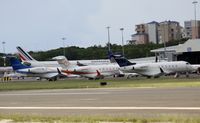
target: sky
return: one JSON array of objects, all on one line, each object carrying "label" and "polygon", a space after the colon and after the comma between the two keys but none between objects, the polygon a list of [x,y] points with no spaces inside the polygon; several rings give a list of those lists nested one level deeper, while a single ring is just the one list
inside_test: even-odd
[{"label": "sky", "polygon": [[[135,33],[135,24],[147,23],[153,21],[157,21],[159,22],[169,20],[178,21],[183,26],[184,21],[194,19],[194,11],[193,0],[0,0],[0,52],[3,52],[2,42],[6,42],[5,47],[6,53],[16,53],[16,46],[20,46],[28,51],[45,51],[65,46],[72,46],[87,47],[95,45],[100,45],[105,46],[108,40],[107,37],[107,26],[111,27],[110,30],[111,43],[121,44],[121,33],[120,28],[124,28],[124,41],[131,40],[131,35]],[[197,19],[199,19],[200,11],[200,0],[199,0],[197,6]]]}]

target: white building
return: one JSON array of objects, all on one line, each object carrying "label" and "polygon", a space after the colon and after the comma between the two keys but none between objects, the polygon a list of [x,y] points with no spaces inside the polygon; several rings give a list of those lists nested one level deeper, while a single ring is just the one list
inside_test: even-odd
[{"label": "white building", "polygon": [[159,44],[158,43],[158,29],[159,23],[154,21],[152,22],[151,22],[147,24],[148,28],[148,33],[149,43]]}]

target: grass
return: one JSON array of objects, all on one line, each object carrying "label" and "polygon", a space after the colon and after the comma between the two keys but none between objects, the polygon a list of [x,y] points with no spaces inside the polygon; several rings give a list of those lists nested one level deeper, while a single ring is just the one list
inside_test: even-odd
[{"label": "grass", "polygon": [[0,120],[6,119],[10,119],[14,121],[15,122],[38,122],[53,123],[57,122],[62,123],[70,122],[70,123],[74,122],[79,123],[79,122],[84,123],[90,123],[109,122],[118,122],[123,123],[127,122],[134,123],[200,123],[200,117],[196,116],[189,117],[187,116],[161,116],[144,118],[140,117],[128,116],[121,117],[117,116],[68,116],[54,117],[34,116],[26,115],[28,116],[16,115],[0,115]]},{"label": "grass", "polygon": [[[68,89],[87,88],[110,88],[129,87],[200,87],[200,79],[196,78],[182,78],[176,79],[172,78],[168,78],[164,77],[166,78],[151,79],[141,78],[136,78],[128,80],[126,79],[114,79],[94,80],[78,79],[72,80],[72,79],[60,81],[53,82],[43,81],[26,81],[0,82],[0,91],[15,90],[26,90],[45,89]],[[102,86],[101,87],[100,82],[108,82],[108,85],[104,86]]]},{"label": "grass", "polygon": [[[74,79],[76,80],[70,80],[72,79],[61,81],[52,82],[44,81],[24,81],[8,82],[0,83],[0,91],[17,90],[22,90],[45,89],[63,89],[86,88],[108,88],[131,87],[156,87],[160,88],[173,87],[200,87],[200,79],[196,78],[180,78],[176,79],[167,77],[162,77],[164,78],[152,79],[140,78],[136,78],[128,80],[120,78],[116,79],[94,80],[86,80],[84,79],[80,80]],[[4,119],[10,119],[14,121],[12,122],[42,122],[53,123],[57,122],[61,123],[70,122],[83,122],[88,123],[111,122],[119,122],[123,123],[127,122],[134,123],[200,123],[200,117],[198,116],[166,116],[162,115],[153,117],[123,116],[62,116],[58,117],[46,116],[22,115],[10,115],[0,114],[0,121]],[[104,86],[100,86],[99,82],[108,82],[108,85]]]}]

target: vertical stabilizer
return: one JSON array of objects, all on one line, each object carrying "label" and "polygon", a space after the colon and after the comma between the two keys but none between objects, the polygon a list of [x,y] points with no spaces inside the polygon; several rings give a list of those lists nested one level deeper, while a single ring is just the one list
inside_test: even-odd
[{"label": "vertical stabilizer", "polygon": [[18,46],[16,47],[19,53],[19,56],[22,61],[36,61],[28,52],[24,51],[21,47]]},{"label": "vertical stabilizer", "polygon": [[132,63],[127,59],[124,57],[120,55],[114,55],[111,53],[109,54],[110,60],[114,60],[113,59],[117,62],[120,67],[129,66],[131,65],[135,65],[137,63]]},{"label": "vertical stabilizer", "polygon": [[8,57],[11,64],[13,68],[13,70],[25,69],[26,68],[32,68],[29,66],[27,66],[23,64],[15,57]]},{"label": "vertical stabilizer", "polygon": [[51,59],[57,60],[57,61],[59,64],[63,69],[67,69],[71,67],[70,63],[65,56],[58,56]]}]

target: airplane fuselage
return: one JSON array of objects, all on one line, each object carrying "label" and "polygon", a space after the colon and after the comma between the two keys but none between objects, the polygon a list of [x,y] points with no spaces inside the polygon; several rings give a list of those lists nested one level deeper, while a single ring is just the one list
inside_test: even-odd
[{"label": "airplane fuselage", "polygon": [[195,68],[187,62],[183,61],[177,61],[173,62],[165,62],[149,63],[140,64],[132,65],[119,68],[123,71],[130,72],[135,72],[145,76],[159,76],[163,74],[167,74],[179,72],[191,72],[195,71]]},{"label": "airplane fuselage", "polygon": [[[29,66],[36,67],[42,67],[40,66],[45,67],[60,67],[60,66],[57,61],[24,61],[23,64],[25,64]],[[75,60],[69,61],[71,65],[77,65],[79,63],[86,65],[102,65],[109,64],[110,62],[109,60],[103,59],[101,60]]]},{"label": "airplane fuselage", "polygon": [[71,69],[62,70],[62,72],[70,74],[74,74],[79,75],[83,77],[90,78],[103,78],[108,76],[112,76],[118,74],[120,74],[119,69],[120,69],[118,65],[116,64],[111,64],[107,65],[96,65],[82,66],[80,67],[78,66]]}]

